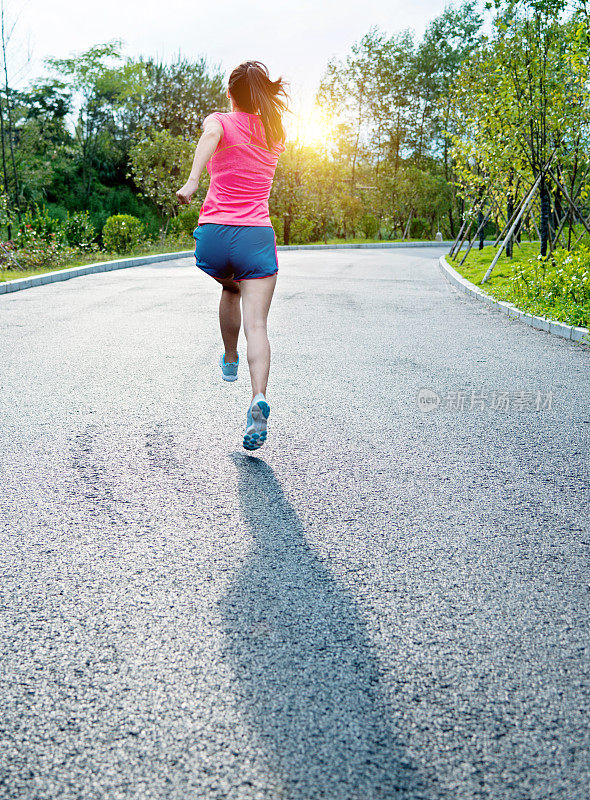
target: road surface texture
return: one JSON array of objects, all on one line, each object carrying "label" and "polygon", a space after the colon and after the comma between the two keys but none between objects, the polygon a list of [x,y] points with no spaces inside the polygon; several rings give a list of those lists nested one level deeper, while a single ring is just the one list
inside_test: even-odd
[{"label": "road surface texture", "polygon": [[[590,349],[527,327],[462,296],[449,286],[436,265],[441,249],[284,252],[269,325],[273,348],[269,442],[252,456],[240,448],[249,394],[244,342],[238,383],[222,383],[218,368],[217,285],[187,259],[83,277],[0,297],[0,347],[2,424],[0,797],[4,800],[366,800],[538,800],[587,800],[590,790],[588,751],[588,477]],[[418,390],[435,404],[417,405]]]}]

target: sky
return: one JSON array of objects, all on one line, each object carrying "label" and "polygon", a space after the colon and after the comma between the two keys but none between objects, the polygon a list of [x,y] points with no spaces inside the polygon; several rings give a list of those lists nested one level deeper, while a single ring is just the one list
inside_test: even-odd
[{"label": "sky", "polygon": [[[374,24],[390,33],[411,28],[421,35],[429,20],[441,12],[447,3],[443,0],[286,0],[272,4],[267,0],[103,0],[96,2],[62,0],[4,0],[7,27],[16,22],[10,45],[9,63],[17,85],[21,86],[43,73],[43,59],[48,56],[66,57],[112,39],[123,39],[125,55],[158,56],[165,60],[174,58],[179,52],[188,57],[207,55],[211,63],[220,65],[227,75],[235,65],[246,59],[257,59],[267,64],[273,79],[280,74],[289,80],[294,109],[311,103],[326,64],[330,57],[344,57],[354,43]],[[25,65],[28,50],[31,54],[30,64]]]}]

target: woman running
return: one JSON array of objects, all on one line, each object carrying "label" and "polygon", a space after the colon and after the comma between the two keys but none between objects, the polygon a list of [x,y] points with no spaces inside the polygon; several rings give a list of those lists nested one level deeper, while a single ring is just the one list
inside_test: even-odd
[{"label": "woman running", "polygon": [[199,178],[205,165],[211,177],[210,185],[199,215],[198,226],[194,232],[196,265],[222,285],[219,318],[224,351],[219,360],[223,381],[237,380],[239,360],[237,345],[241,322],[240,299],[247,342],[247,355],[252,387],[252,398],[248,411],[243,447],[248,450],[258,449],[266,439],[270,407],[265,397],[270,367],[270,347],[267,334],[267,318],[277,278],[278,266],[276,239],[269,215],[268,201],[279,155],[284,151],[285,133],[281,116],[288,106],[284,80],[271,81],[267,67],[259,61],[247,61],[236,67],[230,75],[227,95],[233,108],[230,113],[213,113],[205,118],[188,180],[176,194],[180,203],[189,203],[198,186]]}]

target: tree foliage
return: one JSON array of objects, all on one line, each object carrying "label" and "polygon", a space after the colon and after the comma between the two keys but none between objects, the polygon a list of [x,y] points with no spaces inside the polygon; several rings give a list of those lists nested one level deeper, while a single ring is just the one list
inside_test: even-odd
[{"label": "tree foliage", "polygon": [[[454,237],[466,219],[482,225],[481,240],[486,232],[499,233],[539,177],[539,196],[513,236],[540,234],[545,247],[572,246],[580,236],[581,216],[590,216],[588,204],[590,165],[589,16],[585,0],[489,0],[486,13],[475,0],[466,0],[458,5],[449,5],[429,23],[422,37],[407,29],[391,33],[369,26],[343,59],[330,59],[318,87],[317,102],[333,122],[329,138],[315,145],[291,139],[279,161],[269,205],[280,241],[310,238],[325,241],[333,237],[432,237],[440,229],[445,237]],[[66,58],[48,59],[50,75],[18,91],[0,86],[0,138],[6,163],[2,174],[8,224],[18,223],[17,203],[40,220],[46,212],[64,225],[82,211],[88,217],[75,217],[82,239],[102,230],[108,217],[126,213],[140,220],[147,235],[154,237],[179,213],[174,193],[190,168],[190,159],[206,114],[229,109],[223,72],[202,56],[165,63],[154,58],[126,58],[120,41],[111,41]],[[187,231],[194,219],[175,221],[171,231]],[[208,186],[204,176],[195,199],[197,206]],[[552,176],[541,171],[553,153]]]},{"label": "tree foliage", "polygon": [[[448,6],[442,14],[431,22],[420,41],[408,30],[388,36],[376,27],[371,28],[352,48],[350,54],[342,61],[330,60],[318,91],[318,102],[325,105],[338,119],[333,156],[348,187],[344,195],[358,198],[368,213],[386,222],[390,232],[401,234],[410,217],[423,219],[425,231],[432,233],[446,216],[450,234],[455,230],[453,185],[454,171],[449,152],[450,87],[463,62],[481,41],[482,18],[475,3],[470,0],[457,8]],[[431,193],[443,187],[437,200]]]},{"label": "tree foliage", "polygon": [[180,137],[172,135],[168,129],[145,132],[131,147],[129,153],[131,173],[135,182],[142,192],[159,210],[164,220],[176,214],[178,206],[174,192],[182,182],[184,177],[190,170],[194,146]]},{"label": "tree foliage", "polygon": [[[572,12],[564,0],[534,0],[501,2],[497,1],[491,34],[463,65],[452,90],[452,150],[461,191],[466,199],[485,198],[501,213],[502,198],[506,199],[508,217],[538,177],[540,182],[538,208],[542,255],[546,252],[564,212],[563,192],[542,169],[553,157],[553,170],[572,198],[587,197],[590,142],[590,72],[588,16],[579,9]],[[569,220],[569,244],[576,217],[572,213]]]}]

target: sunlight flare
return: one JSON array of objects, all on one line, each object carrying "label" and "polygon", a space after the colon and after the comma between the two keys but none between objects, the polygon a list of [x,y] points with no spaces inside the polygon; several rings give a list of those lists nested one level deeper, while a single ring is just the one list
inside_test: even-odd
[{"label": "sunlight flare", "polygon": [[328,114],[318,107],[314,107],[310,112],[296,115],[292,126],[290,139],[298,144],[309,147],[316,147],[324,145],[329,142],[334,127],[334,123]]}]

